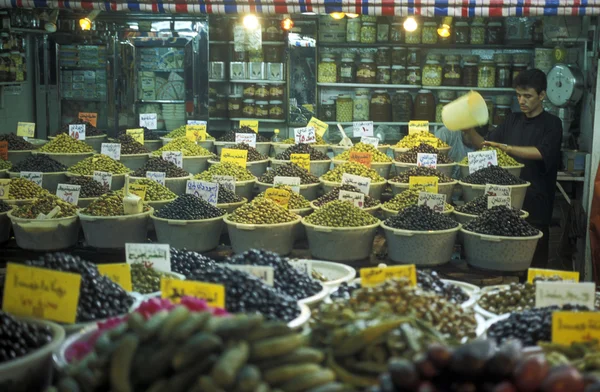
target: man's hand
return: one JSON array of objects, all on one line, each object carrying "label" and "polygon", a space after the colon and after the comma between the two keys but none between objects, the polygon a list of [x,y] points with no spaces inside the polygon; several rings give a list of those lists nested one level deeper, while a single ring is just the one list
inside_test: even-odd
[{"label": "man's hand", "polygon": [[542,154],[540,152],[537,147],[531,146],[511,146],[506,144],[488,141],[484,141],[483,146],[489,146],[500,149],[502,151],[512,156],[519,158],[531,160],[543,160]]},{"label": "man's hand", "polygon": [[506,144],[488,141],[484,141],[483,144],[484,146],[488,146],[492,147],[497,148],[507,153],[510,148],[510,146]]}]

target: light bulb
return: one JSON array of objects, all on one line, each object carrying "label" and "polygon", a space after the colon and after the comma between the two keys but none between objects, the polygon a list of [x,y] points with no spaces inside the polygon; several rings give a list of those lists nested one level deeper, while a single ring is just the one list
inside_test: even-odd
[{"label": "light bulb", "polygon": [[404,22],[403,26],[406,31],[411,32],[415,31],[417,29],[418,25],[418,24],[415,18],[411,16],[412,17],[408,17]]},{"label": "light bulb", "polygon": [[285,31],[289,31],[290,30],[294,27],[294,23],[292,19],[288,16],[282,20],[280,24],[281,28]]},{"label": "light bulb", "polygon": [[259,27],[259,22],[257,17],[253,14],[247,14],[243,19],[243,23],[244,27],[248,30],[254,30]]},{"label": "light bulb", "polygon": [[437,30],[438,35],[443,38],[446,38],[450,36],[450,26],[447,24],[442,24]]},{"label": "light bulb", "polygon": [[91,29],[91,21],[88,17],[79,19],[79,24],[82,31],[87,31]]},{"label": "light bulb", "polygon": [[352,19],[359,17],[359,14],[353,13],[347,13],[345,14],[347,18]]},{"label": "light bulb", "polygon": [[333,12],[329,14],[333,19],[339,20],[344,18],[345,14],[344,12]]}]

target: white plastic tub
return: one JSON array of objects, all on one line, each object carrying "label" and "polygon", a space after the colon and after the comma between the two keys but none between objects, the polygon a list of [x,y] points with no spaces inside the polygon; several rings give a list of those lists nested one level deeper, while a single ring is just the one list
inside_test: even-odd
[{"label": "white plastic tub", "polygon": [[333,155],[334,157],[350,149],[353,146],[347,146],[331,145],[330,147],[333,153]]},{"label": "white plastic tub", "polygon": [[193,175],[193,174],[197,174],[205,171],[208,167],[208,162],[213,156],[188,156],[190,157],[183,156],[183,162],[182,169]]},{"label": "white plastic tub", "polygon": [[145,203],[147,204],[155,210],[153,211],[157,211],[162,208],[174,201],[177,198],[171,198],[173,199],[154,201],[146,201]]},{"label": "white plastic tub", "polygon": [[255,224],[244,224],[233,222],[226,217],[222,220],[227,224],[229,235],[234,253],[242,253],[250,249],[255,248],[269,250],[284,256],[292,252],[295,239],[295,227],[300,224],[301,219],[299,215],[295,221],[283,223],[259,225]]},{"label": "white plastic tub", "polygon": [[[113,174],[112,177],[111,183],[110,190],[118,190],[123,188],[125,183],[125,174]],[[93,175],[83,175],[75,173],[69,172],[67,172],[66,175],[68,177],[82,177],[93,178]]]},{"label": "white plastic tub", "polygon": [[[315,176],[319,177],[328,172],[331,166],[331,160],[310,160],[310,168],[309,172]],[[271,159],[271,164],[272,170],[274,170],[281,166],[291,162],[291,161],[287,160],[283,160]]]},{"label": "white plastic tub", "polygon": [[159,149],[163,146],[163,144],[161,140],[145,140],[144,142],[144,146],[151,152],[155,151]]},{"label": "white plastic tub", "polygon": [[[381,200],[381,196],[384,190],[387,182],[371,182],[369,190],[369,196],[376,200]],[[323,188],[324,194],[328,193],[336,187],[340,187],[342,182],[335,182],[324,180],[320,178]]]},{"label": "white plastic tub", "polygon": [[[468,214],[453,210],[453,219],[455,220],[463,225],[465,225],[479,216],[476,215]],[[521,210],[521,218],[526,219],[529,215],[528,211]]]},{"label": "white plastic tub", "polygon": [[[274,157],[286,151],[288,148],[293,146],[295,144],[276,143],[272,143],[272,145],[271,156]],[[310,147],[317,151],[321,152],[321,153],[326,155],[328,153],[329,147],[328,145],[320,145],[310,144]]]},{"label": "white plastic tub", "polygon": [[87,158],[92,156],[95,152],[81,153],[50,153],[35,151],[32,152],[33,155],[39,154],[46,155],[50,158],[62,164],[68,168]]},{"label": "white plastic tub", "polygon": [[243,198],[243,200],[239,202],[235,203],[229,203],[217,204],[216,207],[224,210],[229,214],[231,213],[248,202],[247,198]]},{"label": "white plastic tub", "polygon": [[[437,164],[436,169],[445,175],[451,178],[453,177],[454,168],[456,167],[456,163],[451,163],[449,164]],[[398,162],[400,161],[393,161],[397,175],[398,174],[407,171],[412,168],[417,167],[417,164]]]},{"label": "white plastic tub", "polygon": [[[393,151],[394,156],[394,160],[398,160],[400,156],[401,155],[409,151],[411,149],[410,148],[390,147]],[[437,148],[440,154],[447,156],[451,148],[452,147],[441,147]]]},{"label": "white plastic tub", "polygon": [[125,243],[145,243],[147,239],[148,218],[153,211],[152,207],[148,211],[138,214],[113,217],[97,217],[78,212],[85,237],[86,243],[90,246],[98,248],[120,249],[125,247]]},{"label": "white plastic tub", "polygon": [[[320,182],[315,184],[304,184],[300,185],[300,194],[308,200],[311,201],[317,199],[318,191],[321,187]],[[275,187],[272,184],[257,182],[259,193],[265,192],[269,188]]]},{"label": "white plastic tub", "polygon": [[[353,268],[344,264],[318,260],[300,259],[297,261],[310,261],[312,265],[312,270],[317,272],[325,277],[328,281],[319,282],[330,290],[337,287],[343,283],[352,281],[356,276],[356,270]],[[297,260],[289,260],[292,265]]]},{"label": "white plastic tub", "polygon": [[[370,168],[376,171],[379,175],[385,179],[389,179],[392,166],[392,162],[372,162]],[[334,167],[341,165],[348,162],[348,161],[334,159],[332,162]]]},{"label": "white plastic tub", "polygon": [[9,150],[8,153],[8,158],[7,160],[11,162],[13,166],[27,159],[32,154],[34,150]]},{"label": "white plastic tub", "polygon": [[[52,172],[48,173],[43,173],[42,182],[42,187],[50,192],[50,193],[55,194],[57,189],[58,184],[67,182],[67,177],[66,172]],[[8,172],[9,178],[20,178],[20,173],[18,172]]]},{"label": "white plastic tub", "polygon": [[[270,153],[272,142],[257,142],[255,148],[260,154],[268,157]],[[221,156],[221,150],[224,148],[230,148],[236,144],[235,142],[229,142],[215,141],[214,144],[216,151],[217,156]]]},{"label": "white plastic tub", "polygon": [[105,143],[107,139],[107,135],[105,133],[104,135],[94,136],[86,136],[85,140],[83,140],[84,142],[93,148],[96,152],[100,152],[102,143]]},{"label": "white plastic tub", "polygon": [[[455,187],[458,183],[456,180],[451,182],[445,183],[438,183],[438,194],[446,194],[446,201],[449,202],[452,200],[452,195],[454,191]],[[391,180],[388,180],[388,184],[392,187],[392,192],[394,196],[404,191],[409,189],[409,183],[403,183],[395,182]]]},{"label": "white plastic tub", "polygon": [[94,201],[98,199],[98,197],[93,197],[95,198],[79,198],[78,201],[77,206],[80,208],[84,208],[86,207]]},{"label": "white plastic tub", "polygon": [[[180,195],[185,194],[186,190],[186,185],[188,180],[193,179],[193,175],[189,175],[184,177],[165,178],[165,186],[174,193],[179,196]],[[146,177],[130,177],[131,183]]]},{"label": "white plastic tub", "polygon": [[20,218],[12,215],[12,210],[7,214],[12,223],[15,239],[19,247],[26,250],[45,251],[59,250],[69,248],[77,244],[79,231],[78,216],[53,219],[41,220]]},{"label": "white plastic tub", "polygon": [[120,162],[125,166],[131,170],[134,171],[144,166],[151,156],[148,152],[143,154],[125,154],[120,156]]},{"label": "white plastic tub", "polygon": [[185,248],[191,251],[204,252],[216,248],[219,244],[219,239],[224,225],[223,220],[223,216],[211,219],[197,220],[173,220],[160,218],[151,213],[150,218],[152,219],[159,243],[166,243],[173,247],[181,249]]},{"label": "white plastic tub", "polygon": [[[247,170],[251,172],[255,177],[259,177],[266,173],[269,163],[269,159],[263,160],[251,162],[247,162],[246,165]],[[219,164],[221,162],[213,159],[208,160],[208,162],[211,165]]]},{"label": "white plastic tub", "polygon": [[[514,185],[506,186],[511,188],[511,203],[512,207],[518,210],[522,209],[527,189],[531,185],[528,181],[526,184]],[[486,185],[469,184],[462,181],[458,181],[462,189],[463,199],[466,203],[480,196],[484,195],[485,191]]]},{"label": "white plastic tub", "polygon": [[[381,211],[382,209],[384,219],[397,215],[399,211],[392,210],[387,208],[382,205],[381,206]],[[455,212],[455,211],[454,207],[450,206],[450,208],[446,210],[443,211],[442,214],[447,215],[449,215]],[[461,223],[463,222],[458,222]]]},{"label": "white plastic tub", "polygon": [[11,210],[3,212],[0,213],[0,243],[4,243],[10,239],[11,227],[11,221],[9,217],[8,218],[8,214]]},{"label": "white plastic tub", "polygon": [[[523,164],[519,164],[521,165],[513,166],[501,166],[502,168],[506,170],[515,177],[520,178],[521,171],[524,166]],[[461,174],[461,178],[465,178],[466,177],[470,174],[469,171],[469,167],[467,163],[467,165],[458,163],[460,164],[456,164],[460,167]]]},{"label": "white plastic tub", "polygon": [[[363,211],[375,216],[379,210],[382,206],[383,205],[379,204],[378,205],[371,207],[367,208],[363,208]],[[315,210],[317,210],[321,208],[323,208],[315,205],[314,202],[311,202],[311,207]]]}]

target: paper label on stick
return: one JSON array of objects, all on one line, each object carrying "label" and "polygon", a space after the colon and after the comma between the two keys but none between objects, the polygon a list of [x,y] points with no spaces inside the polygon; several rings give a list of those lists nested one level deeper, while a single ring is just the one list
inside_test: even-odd
[{"label": "paper label on stick", "polygon": [[166,173],[164,172],[157,172],[147,171],[146,174],[146,178],[153,180],[164,186],[165,186]]},{"label": "paper label on stick", "polygon": [[8,142],[6,141],[0,141],[0,159],[5,161],[8,160]]},{"label": "paper label on stick", "polygon": [[510,197],[511,195],[511,187],[498,185],[486,184],[485,193],[486,194],[490,196],[506,196]]},{"label": "paper label on stick", "polygon": [[8,199],[9,197],[10,186],[11,180],[9,179],[0,179],[0,199]]},{"label": "paper label on stick", "polygon": [[245,126],[250,128],[256,133],[258,133],[259,129],[259,121],[257,120],[240,120],[239,126],[240,128]]},{"label": "paper label on stick", "polygon": [[222,148],[221,153],[220,162],[225,163],[230,162],[245,168],[247,163],[248,150],[231,149],[227,148]]},{"label": "paper label on stick", "polygon": [[81,187],[80,185],[62,184],[58,184],[57,187],[56,196],[68,203],[75,205],[77,205],[79,197]]},{"label": "paper label on stick", "polygon": [[290,162],[297,165],[305,170],[310,172],[310,154],[291,154],[290,157]]},{"label": "paper label on stick", "polygon": [[187,281],[167,278],[161,278],[161,298],[166,298],[175,303],[179,303],[181,298],[187,296],[193,297],[206,300],[209,305],[214,307],[225,308],[225,286],[211,283],[186,280]]},{"label": "paper label on stick", "polygon": [[340,189],[338,198],[339,200],[348,201],[354,205],[355,207],[364,208],[364,202],[365,194],[357,192],[345,191],[346,190],[341,190]]},{"label": "paper label on stick", "polygon": [[144,185],[133,183],[129,185],[129,192],[141,198],[142,201],[146,200],[145,199],[146,194],[147,190],[147,185]]},{"label": "paper label on stick", "polygon": [[408,130],[410,135],[417,133],[425,132],[429,133],[429,121],[425,121],[415,120],[409,122]]},{"label": "paper label on stick", "polygon": [[284,189],[276,188],[268,188],[265,192],[265,197],[271,200],[282,207],[286,209],[288,208],[289,201],[291,197],[290,192]]},{"label": "paper label on stick", "polygon": [[379,143],[379,138],[375,137],[361,137],[361,143],[366,144],[372,145],[376,148],[378,147]]},{"label": "paper label on stick", "polygon": [[127,264],[139,263],[143,263],[146,267],[150,267],[163,272],[171,272],[170,248],[168,244],[160,244],[154,243],[150,244],[140,243],[126,243],[125,250]]},{"label": "paper label on stick", "polygon": [[188,125],[190,124],[186,125],[186,138],[191,141],[193,142],[202,141],[206,140],[207,134],[206,129],[206,125]]},{"label": "paper label on stick", "polygon": [[368,195],[370,187],[371,182],[370,178],[363,177],[346,173],[344,173],[342,177],[342,186],[347,184],[352,185],[358,188],[364,194]]},{"label": "paper label on stick", "polygon": [[187,124],[190,125],[207,125],[207,121],[197,120],[187,120]]},{"label": "paper label on stick", "polygon": [[118,284],[126,291],[131,292],[133,291],[131,273],[131,268],[130,264],[122,263],[116,264],[101,264],[97,265],[98,270],[100,274],[106,276],[114,282]]},{"label": "paper label on stick", "polygon": [[509,196],[488,196],[487,201],[488,205],[488,209],[492,209],[493,207],[500,206],[506,206],[507,208],[511,208],[511,197]]},{"label": "paper label on stick", "polygon": [[85,112],[79,112],[78,117],[81,120],[86,121],[92,125],[92,126],[97,127],[97,119],[98,115],[97,113]]},{"label": "paper label on stick", "polygon": [[101,146],[101,154],[106,155],[115,160],[120,160],[121,154],[121,144],[119,143],[102,143]]},{"label": "paper label on stick", "polygon": [[141,127],[145,127],[151,130],[156,130],[157,128],[157,114],[155,113],[142,113],[144,114],[139,114],[139,126]]},{"label": "paper label on stick", "polygon": [[43,180],[43,173],[41,172],[33,172],[23,171],[21,172],[20,173],[20,178],[23,178],[33,182],[39,186],[42,186]]},{"label": "paper label on stick", "polygon": [[308,276],[312,276],[312,261],[310,260],[290,260],[290,265],[300,272],[307,274]]},{"label": "paper label on stick", "polygon": [[35,131],[36,123],[24,122],[18,122],[17,125],[17,136],[29,138],[33,138],[35,135]]},{"label": "paper label on stick", "polygon": [[219,184],[217,183],[203,181],[197,180],[188,180],[186,186],[186,194],[191,194],[202,199],[211,204],[216,205],[218,201]]},{"label": "paper label on stick", "polygon": [[533,284],[535,277],[553,277],[557,276],[563,279],[563,281],[568,281],[579,282],[580,278],[579,272],[546,269],[528,268],[528,282]]},{"label": "paper label on stick", "polygon": [[437,154],[418,153],[417,156],[417,166],[429,167],[430,168],[436,169],[437,167]]},{"label": "paper label on stick", "polygon": [[576,312],[556,311],[552,313],[552,343],[555,343],[567,346],[575,342],[589,342],[595,340],[600,341],[600,312]]},{"label": "paper label on stick", "polygon": [[536,308],[556,305],[560,306],[568,304],[585,306],[592,310],[594,309],[595,299],[595,284],[590,282],[584,283],[562,282],[547,282],[539,281],[535,283],[536,295]]},{"label": "paper label on stick", "polygon": [[357,138],[358,137],[372,137],[374,134],[374,128],[373,121],[367,121],[365,122],[353,122],[353,137]]},{"label": "paper label on stick", "polygon": [[468,152],[469,172],[471,174],[481,169],[487,168],[489,166],[498,166],[497,158],[497,154],[496,150],[486,150],[484,151]]},{"label": "paper label on stick", "polygon": [[126,134],[131,136],[134,140],[141,144],[144,144],[144,129],[142,128],[139,128],[135,129],[128,129],[126,130]]},{"label": "paper label on stick", "polygon": [[297,177],[277,176],[275,176],[273,182],[274,186],[282,185],[286,185],[291,187],[292,191],[296,193],[300,193],[301,178]]},{"label": "paper label on stick", "polygon": [[221,189],[226,189],[234,193],[235,193],[236,185],[236,179],[234,176],[218,175],[213,175],[212,177],[212,181],[217,183],[220,185]]},{"label": "paper label on stick", "polygon": [[243,143],[248,145],[251,147],[256,148],[256,144],[257,134],[241,133],[236,133],[235,136],[235,142],[236,144]]},{"label": "paper label on stick", "polygon": [[86,138],[86,125],[84,124],[70,124],[69,127],[69,136],[74,139],[77,140],[85,140]]},{"label": "paper label on stick", "polygon": [[308,144],[316,143],[316,133],[314,127],[305,127],[301,128],[294,128],[294,132],[295,144],[299,144],[303,143]]},{"label": "paper label on stick", "polygon": [[406,265],[385,267],[365,268],[360,269],[361,285],[364,287],[371,287],[382,283],[387,280],[397,278],[407,278],[410,282],[411,286],[416,286],[417,281],[416,274],[416,269],[414,264]]},{"label": "paper label on stick", "polygon": [[162,154],[162,159],[164,160],[172,163],[178,167],[181,168],[183,167],[183,153],[180,151],[163,151]]},{"label": "paper label on stick", "polygon": [[361,164],[369,168],[371,167],[372,162],[373,158],[373,154],[369,152],[350,151],[349,154],[349,161],[352,162],[356,162]]},{"label": "paper label on stick", "polygon": [[327,130],[329,125],[313,116],[309,122],[308,121],[307,127],[312,127],[314,128],[316,133],[319,137],[323,137]]},{"label": "paper label on stick", "polygon": [[432,176],[410,176],[409,179],[409,188],[414,188],[418,186],[423,186],[427,192],[432,193],[438,193],[438,181],[439,181],[438,177]]},{"label": "paper label on stick", "polygon": [[93,178],[96,181],[106,186],[110,189],[112,184],[112,174],[108,172],[98,171],[94,171]]},{"label": "paper label on stick", "polygon": [[419,206],[423,205],[438,213],[443,213],[445,208],[446,198],[445,194],[432,193],[426,192],[419,192],[418,203]]},{"label": "paper label on stick", "polygon": [[229,268],[245,272],[257,278],[262,281],[266,284],[270,286],[274,286],[274,268],[269,266],[248,265],[228,264],[222,264]]}]

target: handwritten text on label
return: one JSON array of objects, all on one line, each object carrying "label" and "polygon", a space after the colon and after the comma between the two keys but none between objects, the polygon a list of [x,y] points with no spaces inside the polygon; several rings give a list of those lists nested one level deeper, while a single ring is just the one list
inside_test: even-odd
[{"label": "handwritten text on label", "polygon": [[57,189],[56,196],[68,203],[75,205],[77,205],[79,197],[81,187],[80,185],[62,184],[58,184]]},{"label": "handwritten text on label", "polygon": [[484,151],[469,152],[468,155],[469,169],[469,173],[471,174],[481,169],[494,165],[494,166],[498,165],[497,158],[497,154],[496,150],[486,150]]},{"label": "handwritten text on label", "polygon": [[387,280],[397,278],[407,278],[410,282],[412,286],[416,286],[416,270],[415,265],[407,265],[386,267],[364,268],[360,269],[361,284],[365,287],[370,287],[375,286]]},{"label": "handwritten text on label", "polygon": [[348,184],[356,187],[363,193],[368,195],[370,187],[371,182],[370,178],[363,177],[346,173],[344,173],[342,177],[342,185]]},{"label": "handwritten text on label", "polygon": [[100,264],[97,266],[100,274],[109,277],[113,281],[121,286],[125,290],[130,292],[133,291],[132,285],[131,272],[131,265],[124,263],[120,263],[116,264]]},{"label": "handwritten text on label", "polygon": [[540,281],[535,284],[536,294],[536,308],[556,305],[561,306],[567,304],[587,306],[590,309],[594,309],[595,297],[595,284],[590,282],[586,283],[558,282],[542,282]]},{"label": "handwritten text on label", "polygon": [[146,174],[146,178],[153,180],[164,186],[165,184],[166,177],[166,173],[164,172],[157,172],[147,171]]},{"label": "handwritten text on label", "polygon": [[181,298],[187,296],[203,299],[207,301],[209,305],[216,307],[225,308],[225,287],[221,285],[209,283],[193,281],[185,281],[166,278],[161,278],[161,297],[170,299],[173,303],[179,303]]},{"label": "handwritten text on label", "polygon": [[235,149],[223,148],[221,151],[221,155],[220,159],[223,164],[229,162],[245,168],[246,167],[248,152],[247,150],[241,150]]},{"label": "handwritten text on label", "polygon": [[432,193],[438,193],[438,181],[439,181],[438,177],[430,176],[410,176],[409,179],[409,188],[424,187],[425,191]]},{"label": "handwritten text on label", "polygon": [[43,180],[43,173],[41,172],[33,172],[24,171],[20,172],[20,177],[28,180],[32,182],[33,182],[39,186],[42,186]]},{"label": "handwritten text on label", "polygon": [[600,312],[567,312],[557,311],[552,313],[552,342],[563,345],[569,345],[575,342],[589,342],[593,340],[600,341]]},{"label": "handwritten text on label", "polygon": [[35,136],[35,129],[36,125],[35,123],[25,122],[18,122],[17,125],[17,136],[23,137],[32,138]]},{"label": "handwritten text on label", "polygon": [[236,185],[236,179],[234,176],[218,175],[213,175],[212,177],[212,181],[217,183],[223,188],[235,193]]},{"label": "handwritten text on label", "polygon": [[182,168],[183,166],[183,155],[182,151],[163,151],[162,154],[162,159],[168,162],[170,162],[177,166],[177,167]]},{"label": "handwritten text on label", "polygon": [[106,186],[110,189],[112,184],[112,173],[100,171],[94,171],[93,175],[93,179],[98,182]]},{"label": "handwritten text on label", "polygon": [[497,206],[505,206],[509,208],[511,207],[511,197],[509,196],[488,196],[487,201],[488,205],[488,209],[490,209]]},{"label": "handwritten text on label", "polygon": [[364,202],[365,194],[358,192],[354,192],[342,190],[340,190],[339,193],[338,199],[343,201],[347,201],[351,203],[355,206],[361,208],[365,207],[364,206]]},{"label": "handwritten text on label", "polygon": [[368,121],[364,122],[353,122],[353,137],[372,137],[374,133],[374,129],[373,122],[371,121]]},{"label": "handwritten text on label", "polygon": [[310,121],[308,122],[307,127],[312,127],[316,130],[315,131],[318,136],[323,137],[328,128],[328,124],[320,120],[315,117],[312,117]]},{"label": "handwritten text on label", "polygon": [[276,176],[275,175],[273,183],[275,186],[280,185],[287,185],[291,187],[293,192],[298,193],[300,192],[301,179],[298,177]]},{"label": "handwritten text on label", "polygon": [[436,154],[417,153],[417,166],[420,166],[432,168],[437,168],[437,154]]},{"label": "handwritten text on label", "polygon": [[379,143],[379,138],[375,137],[361,137],[361,143],[366,144],[372,145],[376,148],[378,147]]},{"label": "handwritten text on label", "polygon": [[147,267],[151,267],[157,270],[165,272],[171,272],[170,249],[168,244],[162,244],[126,243],[125,251],[126,257],[126,262],[129,264],[138,263],[142,263]]},{"label": "handwritten text on label", "polygon": [[102,143],[101,148],[101,154],[106,155],[115,160],[120,160],[121,154],[121,144],[119,143]]},{"label": "handwritten text on label", "polygon": [[70,124],[69,127],[69,136],[74,139],[77,140],[85,140],[86,138],[86,125],[84,124]]},{"label": "handwritten text on label", "polygon": [[218,201],[219,185],[218,183],[209,182],[196,180],[188,180],[186,186],[186,194],[191,194],[202,199],[211,204],[216,205]]},{"label": "handwritten text on label", "polygon": [[564,281],[570,281],[579,282],[580,278],[579,272],[546,269],[528,268],[528,282],[533,284],[535,277],[552,277],[557,276],[561,277]]},{"label": "handwritten text on label", "polygon": [[145,113],[139,115],[139,126],[141,127],[145,127],[151,130],[156,130],[157,128],[157,114],[155,113]]},{"label": "handwritten text on label", "polygon": [[235,133],[235,142],[236,144],[241,143],[247,144],[251,147],[256,148],[256,144],[257,134],[243,133]]},{"label": "handwritten text on label", "polygon": [[424,205],[429,208],[435,212],[439,213],[443,213],[445,208],[446,198],[445,194],[432,193],[426,192],[419,192],[418,205]]}]

